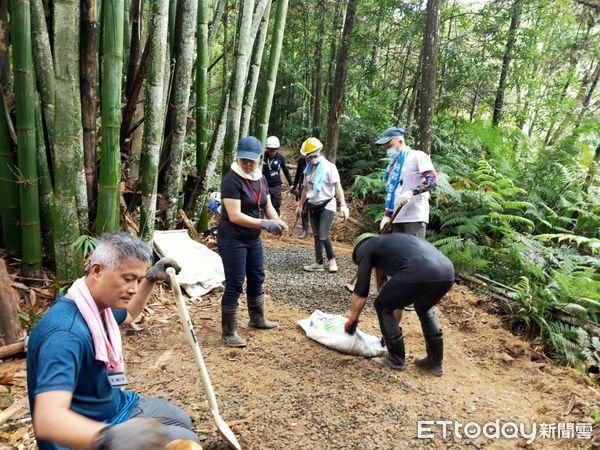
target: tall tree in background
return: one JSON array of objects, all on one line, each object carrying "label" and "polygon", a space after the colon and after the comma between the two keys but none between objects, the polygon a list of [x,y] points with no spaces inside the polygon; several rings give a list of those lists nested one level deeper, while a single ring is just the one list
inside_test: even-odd
[{"label": "tall tree in background", "polygon": [[428,0],[427,5],[427,13],[425,29],[423,40],[423,52],[421,84],[419,91],[418,137],[417,144],[418,149],[428,154],[431,154],[432,130],[435,103],[437,68],[438,36],[439,30],[441,7],[441,0]]},{"label": "tall tree in background", "polygon": [[337,54],[335,80],[333,86],[327,125],[327,158],[334,163],[336,159],[339,141],[339,132],[340,120],[343,107],[343,95],[348,69],[348,56],[351,37],[355,19],[357,0],[349,0],[347,8],[340,46],[340,48]]},{"label": "tall tree in background", "polygon": [[316,64],[313,96],[314,98],[311,121],[311,125],[314,134],[314,131],[319,129],[321,118],[322,87],[323,69],[323,50],[325,39],[325,24],[327,5],[326,0],[319,0],[319,28],[315,60]]},{"label": "tall tree in background", "polygon": [[494,104],[494,108],[492,122],[493,126],[497,126],[501,123],[506,85],[506,81],[514,47],[516,40],[522,9],[523,4],[523,0],[514,0],[514,1],[511,11],[511,21],[508,34],[505,51],[503,56],[501,72],[495,99]]},{"label": "tall tree in background", "polygon": [[102,79],[101,88],[102,106],[101,110],[102,132],[102,142],[98,196],[98,204],[96,226],[96,235],[106,232],[119,230],[120,162],[120,134],[122,65],[123,33],[123,0],[104,0],[102,4],[102,15],[104,23],[102,29]]},{"label": "tall tree in background", "polygon": [[14,45],[13,58],[15,73],[15,88],[16,128],[18,143],[18,161],[20,204],[20,222],[22,234],[22,251],[23,271],[27,274],[35,274],[41,270],[42,260],[38,192],[38,181],[35,134],[35,87],[33,71],[30,17],[30,5],[28,0],[15,0],[13,4],[12,13],[13,20],[12,35]]},{"label": "tall tree in background", "polygon": [[79,132],[81,125],[79,90],[79,47],[79,9],[77,3],[66,0],[60,0],[54,2],[54,48],[56,89],[55,94],[54,141],[52,145],[55,150],[54,155],[55,200],[57,210],[60,211],[61,219],[56,223],[55,236],[55,244],[57,279],[63,282],[74,279],[80,273],[81,255],[72,247],[81,231],[78,214],[77,190],[78,178],[75,174],[80,167],[83,173],[83,162],[79,154],[81,142]]},{"label": "tall tree in background", "polygon": [[277,5],[276,10],[268,65],[266,75],[265,84],[259,104],[257,112],[258,117],[257,124],[256,136],[260,141],[264,143],[267,137],[270,114],[276,82],[286,21],[288,5],[288,0],[277,0]]},{"label": "tall tree in background", "polygon": [[149,38],[150,64],[145,83],[145,123],[142,147],[142,187],[142,197],[140,227],[140,237],[147,242],[151,242],[154,231],[157,191],[158,164],[162,142],[164,121],[164,84],[169,82],[165,78],[165,66],[167,54],[168,17],[169,5],[168,0],[154,0],[152,4],[152,13],[149,26],[153,31]]}]

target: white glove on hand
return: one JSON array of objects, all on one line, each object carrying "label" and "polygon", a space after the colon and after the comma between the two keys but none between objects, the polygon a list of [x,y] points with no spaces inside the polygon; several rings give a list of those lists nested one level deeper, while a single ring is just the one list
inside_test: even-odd
[{"label": "white glove on hand", "polygon": [[384,231],[383,230],[387,224],[391,221],[391,218],[386,216],[384,216],[380,223],[380,231]]},{"label": "white glove on hand", "polygon": [[297,207],[295,211],[296,215],[297,216],[301,216],[302,212],[302,207],[300,206],[298,207]]},{"label": "white glove on hand", "polygon": [[155,419],[135,418],[120,424],[102,429],[98,434],[95,440],[95,448],[111,450],[157,450],[164,449],[169,442],[168,435],[169,429]]},{"label": "white glove on hand", "polygon": [[403,205],[404,205],[409,202],[413,195],[412,191],[408,190],[400,194],[397,198],[397,200],[398,206]]},{"label": "white glove on hand", "polygon": [[345,205],[344,205],[340,207],[340,212],[342,216],[344,221],[348,220],[349,216],[350,216],[350,212],[347,206]]}]

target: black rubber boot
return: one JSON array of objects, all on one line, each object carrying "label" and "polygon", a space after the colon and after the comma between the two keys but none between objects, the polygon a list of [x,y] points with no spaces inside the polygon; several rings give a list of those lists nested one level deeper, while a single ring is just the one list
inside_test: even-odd
[{"label": "black rubber boot", "polygon": [[235,347],[246,347],[246,342],[237,333],[237,306],[231,307],[223,306],[221,307],[222,329],[222,339],[228,346]]},{"label": "black rubber boot", "polygon": [[443,335],[441,331],[434,335],[425,335],[427,356],[424,358],[415,358],[415,364],[419,367],[425,369],[437,376],[442,376],[444,372],[442,362],[443,364]]},{"label": "black rubber boot", "polygon": [[399,336],[393,338],[385,337],[385,341],[388,351],[388,356],[384,358],[372,358],[379,366],[401,371],[405,369],[405,350],[402,332]]},{"label": "black rubber boot", "polygon": [[269,329],[276,328],[280,325],[276,322],[266,320],[264,316],[264,295],[253,298],[248,298],[247,302],[248,306],[249,315],[250,319],[248,325],[251,327],[261,329]]}]

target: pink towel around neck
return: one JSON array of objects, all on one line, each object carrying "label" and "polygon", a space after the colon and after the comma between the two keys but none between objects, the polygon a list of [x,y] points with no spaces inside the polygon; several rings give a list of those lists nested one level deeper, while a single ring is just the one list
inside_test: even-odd
[{"label": "pink towel around neck", "polygon": [[[124,362],[120,330],[110,308],[106,308],[100,312],[85,281],[85,276],[76,280],[67,291],[69,295],[74,301],[79,311],[83,317],[91,333],[95,349],[95,359],[104,362],[109,372],[123,372],[124,368]],[[103,316],[108,334],[108,338],[104,330],[102,320]]]}]

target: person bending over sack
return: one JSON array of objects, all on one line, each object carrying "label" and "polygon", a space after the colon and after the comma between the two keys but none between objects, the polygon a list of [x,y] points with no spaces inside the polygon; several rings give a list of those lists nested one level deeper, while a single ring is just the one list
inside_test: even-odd
[{"label": "person bending over sack", "polygon": [[387,358],[373,358],[382,367],[400,370],[405,369],[405,350],[402,329],[399,325],[402,310],[406,305],[413,303],[421,324],[426,343],[427,357],[415,359],[416,365],[429,371],[438,376],[443,375],[443,334],[433,308],[452,287],[454,280],[454,269],[451,261],[427,241],[416,236],[397,233],[381,235],[366,233],[359,236],[355,241],[353,252],[353,262],[358,265],[357,280],[351,299],[351,313],[345,327],[347,333],[354,334],[361,313],[366,303],[370,287],[371,271],[376,269],[378,279],[388,276],[390,277],[381,289],[374,303],[383,337],[388,350]]}]

